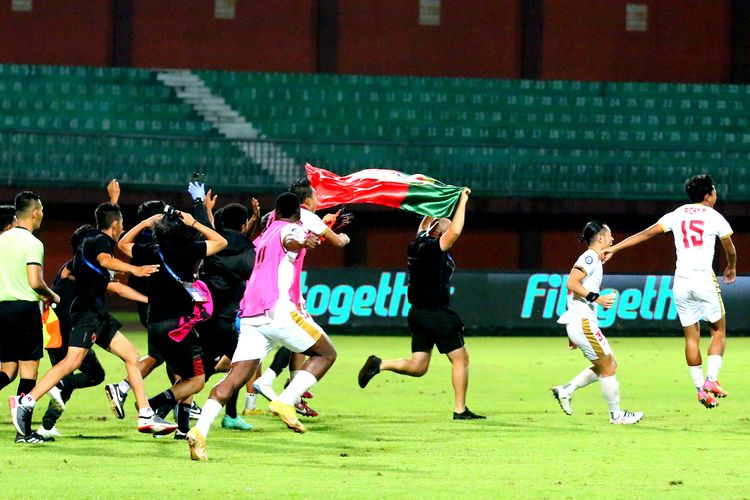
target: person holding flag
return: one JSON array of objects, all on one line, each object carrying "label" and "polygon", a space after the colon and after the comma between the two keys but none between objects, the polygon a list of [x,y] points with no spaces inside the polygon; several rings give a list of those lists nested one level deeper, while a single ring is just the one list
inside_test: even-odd
[{"label": "person holding flag", "polygon": [[449,252],[460,236],[464,225],[466,207],[471,190],[463,187],[453,219],[424,217],[418,229],[416,237],[410,244],[407,251],[409,279],[408,297],[412,307],[409,311],[408,321],[412,336],[412,354],[410,359],[383,360],[375,355],[369,356],[358,375],[359,386],[364,389],[371,379],[383,370],[415,377],[422,377],[429,368],[433,346],[437,346],[439,352],[447,356],[452,366],[452,380],[455,397],[453,420],[470,420],[487,418],[471,411],[466,405],[469,359],[463,336],[464,325],[459,316],[449,308],[450,280],[455,268],[455,263]]}]

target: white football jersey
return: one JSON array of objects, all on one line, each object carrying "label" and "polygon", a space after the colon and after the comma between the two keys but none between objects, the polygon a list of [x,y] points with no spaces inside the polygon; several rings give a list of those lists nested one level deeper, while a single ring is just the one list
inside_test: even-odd
[{"label": "white football jersey", "polygon": [[[582,271],[586,275],[581,282],[584,288],[590,292],[600,293],[601,284],[603,277],[603,267],[598,254],[594,250],[588,249],[577,260],[573,268]],[[585,300],[585,297],[581,297],[569,291],[567,299],[567,310],[573,312],[577,312],[590,315],[596,313],[595,305]]]},{"label": "white football jersey", "polygon": [[303,207],[300,208],[300,221],[303,227],[308,231],[318,236],[322,235],[324,233],[329,229],[319,216]]},{"label": "white football jersey", "polygon": [[677,259],[675,276],[688,278],[692,276],[714,272],[712,267],[714,255],[715,241],[717,236],[722,239],[732,234],[732,229],[724,217],[712,208],[701,204],[686,204],[660,218],[658,222],[664,232],[672,231],[674,238]]}]

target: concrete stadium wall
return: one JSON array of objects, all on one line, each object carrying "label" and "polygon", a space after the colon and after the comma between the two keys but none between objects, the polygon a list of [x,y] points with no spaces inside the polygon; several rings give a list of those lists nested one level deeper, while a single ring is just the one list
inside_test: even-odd
[{"label": "concrete stadium wall", "polygon": [[516,78],[520,77],[521,59],[520,2],[511,0],[442,0],[440,10],[440,26],[419,25],[419,2],[398,0],[360,0],[355,2],[339,2],[339,15],[338,72],[345,73]]},{"label": "concrete stadium wall", "polygon": [[236,2],[236,19],[216,19],[213,0],[134,0],[133,39],[133,65],[137,67],[164,67],[261,71],[312,72],[316,70],[316,20],[315,0],[265,0]]},{"label": "concrete stadium wall", "polygon": [[33,0],[29,0],[32,11],[12,11],[12,1],[0,2],[0,62],[6,63],[107,66],[110,60],[112,37],[112,0]]},{"label": "concrete stadium wall", "polygon": [[[709,0],[695,0],[688,2],[677,0],[641,0],[634,2],[627,0],[568,0],[544,2],[542,79],[704,82],[724,82],[728,80],[730,68],[731,28],[731,6],[729,1]],[[626,31],[626,5],[635,3],[648,8],[646,31]]]},{"label": "concrete stadium wall", "polygon": [[[259,71],[316,72],[320,54],[335,55],[330,68],[341,73],[518,78],[522,75],[524,41],[522,4],[519,0],[442,0],[439,4],[440,25],[420,25],[418,0],[361,0],[354,2],[337,1],[335,13],[323,21],[334,36],[319,31],[319,0],[266,0],[236,2],[235,19],[216,19],[214,0],[128,0],[28,0],[31,11],[12,11],[12,1],[0,3],[0,62],[17,63],[107,66],[118,58],[137,67],[170,67]],[[641,0],[636,4],[647,7],[647,31],[626,30],[626,9],[630,0],[568,0],[541,2],[540,31],[525,42],[541,44],[541,51],[528,53],[526,63],[539,67],[538,77],[546,79],[724,82],[730,77],[732,39],[731,0]],[[127,40],[113,36],[115,17],[120,31],[128,33]],[[114,16],[115,5],[125,9],[126,16]],[[117,57],[112,58],[116,37],[120,40]]]}]

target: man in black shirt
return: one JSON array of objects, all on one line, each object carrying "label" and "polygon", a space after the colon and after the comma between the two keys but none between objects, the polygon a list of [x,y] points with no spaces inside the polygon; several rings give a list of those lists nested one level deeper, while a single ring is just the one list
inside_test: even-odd
[{"label": "man in black shirt", "polygon": [[31,419],[35,403],[66,376],[79,368],[87,353],[95,343],[122,359],[125,363],[128,376],[135,393],[139,412],[137,425],[139,432],[162,434],[173,432],[177,427],[161,419],[155,415],[146,398],[144,386],[138,367],[138,352],[131,342],[119,331],[121,325],[106,309],[104,297],[110,278],[110,271],[124,272],[141,276],[150,276],[159,270],[159,265],[133,266],[113,257],[115,243],[123,231],[123,221],[119,206],[103,202],[95,211],[98,233],[84,240],[73,259],[72,270],[75,276],[75,297],[70,309],[72,328],[66,357],[47,372],[28,395],[11,399],[11,414],[13,423],[19,433],[25,435],[30,433]]},{"label": "man in black shirt", "polygon": [[[37,431],[41,437],[57,437],[62,436],[56,428],[56,424],[74,390],[98,385],[103,382],[105,375],[104,370],[96,355],[94,350],[88,350],[78,371],[67,375],[54,387],[49,392],[51,400],[42,420],[42,424]],[[72,327],[70,315],[70,307],[75,298],[75,278],[72,272],[73,262],[72,257],[58,272],[52,284],[52,290],[60,296],[60,302],[56,310],[59,323],[59,337],[51,339],[45,347],[52,366],[58,363],[66,357]],[[147,302],[147,297],[124,284],[110,280],[107,290],[139,304]],[[98,232],[94,226],[88,224],[78,228],[73,234],[70,241],[74,254],[86,238],[96,236]]]},{"label": "man in black shirt", "polygon": [[464,345],[463,331],[464,326],[458,315],[449,308],[450,279],[455,269],[455,264],[448,251],[458,239],[464,226],[465,212],[470,191],[467,187],[461,195],[453,219],[436,219],[425,217],[419,227],[416,237],[410,244],[407,250],[409,278],[408,297],[411,304],[408,321],[412,336],[412,357],[408,359],[382,360],[373,354],[369,357],[357,376],[360,387],[364,388],[373,377],[383,370],[416,377],[424,375],[429,367],[433,346],[437,346],[439,352],[448,356],[452,366],[452,379],[455,396],[454,420],[479,419],[486,418],[470,411],[466,405],[466,394],[468,383],[468,353]]},{"label": "man in black shirt", "polygon": [[[189,414],[193,396],[203,388],[205,380],[202,352],[195,330],[191,327],[179,341],[171,335],[194,311],[193,300],[184,285],[192,283],[199,264],[203,258],[218,253],[227,246],[226,240],[211,228],[194,219],[192,215],[169,207],[164,216],[156,215],[138,224],[119,241],[118,246],[121,251],[132,258],[144,260],[150,255],[159,257],[161,264],[161,271],[153,277],[149,287],[148,328],[149,343],[154,347],[170,369],[181,379],[171,387],[148,400],[153,408],[172,407],[177,403],[178,437],[189,430]],[[136,236],[149,227],[153,228],[154,242],[149,244],[135,244]],[[113,409],[121,419],[124,414],[121,399],[112,396]],[[197,241],[201,237],[205,239]]]},{"label": "man in black shirt", "polygon": [[[227,240],[228,244],[224,250],[203,260],[199,276],[207,285],[213,297],[214,309],[211,318],[197,327],[205,364],[206,378],[217,372],[226,372],[229,368],[232,356],[237,346],[238,333],[235,328],[238,308],[253,267],[255,256],[251,238],[259,224],[260,210],[257,200],[253,199],[253,213],[251,217],[247,207],[237,203],[226,205],[217,211],[214,218],[217,232]],[[237,391],[226,402],[225,408],[226,414],[222,420],[222,428],[242,430],[251,430],[252,426],[243,420],[237,413]],[[193,210],[195,218],[206,224],[210,224],[207,207],[202,200],[196,198]]]}]

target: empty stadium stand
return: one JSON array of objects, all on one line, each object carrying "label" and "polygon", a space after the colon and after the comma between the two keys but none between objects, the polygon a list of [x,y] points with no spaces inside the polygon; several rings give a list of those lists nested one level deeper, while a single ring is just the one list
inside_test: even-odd
[{"label": "empty stadium stand", "polygon": [[181,185],[192,170],[207,171],[213,184],[238,192],[248,187],[274,189],[301,173],[305,160],[343,175],[362,168],[392,168],[411,173],[422,172],[448,183],[471,186],[477,194],[490,196],[643,199],[683,199],[681,180],[701,170],[716,176],[723,196],[731,200],[750,200],[748,165],[750,158],[750,86],[506,80],[314,74],[257,73],[196,71],[212,92],[244,117],[260,137],[251,140],[225,139],[216,128],[157,79],[155,71],[136,69],[13,65],[0,65],[0,180],[7,185],[29,181],[80,184],[96,184],[113,175],[137,187]]}]

